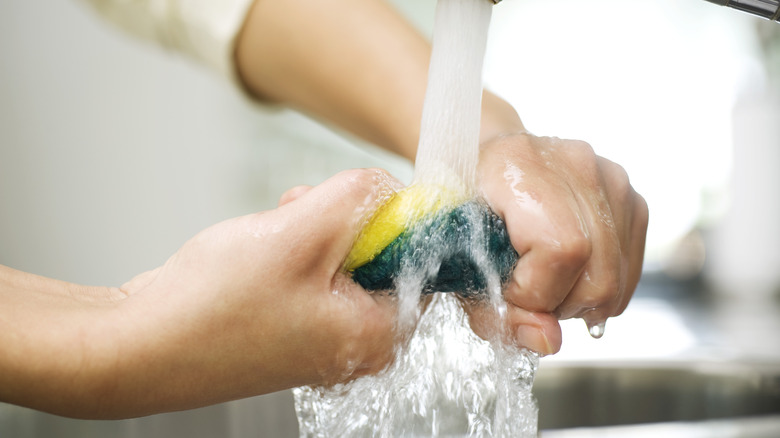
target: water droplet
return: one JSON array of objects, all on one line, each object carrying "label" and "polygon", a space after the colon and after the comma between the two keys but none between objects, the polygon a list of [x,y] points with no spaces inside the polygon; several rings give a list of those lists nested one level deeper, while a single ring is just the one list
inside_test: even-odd
[{"label": "water droplet", "polygon": [[588,327],[588,331],[591,337],[595,339],[601,338],[604,334],[606,321],[602,321],[594,324],[589,322],[587,323]]}]

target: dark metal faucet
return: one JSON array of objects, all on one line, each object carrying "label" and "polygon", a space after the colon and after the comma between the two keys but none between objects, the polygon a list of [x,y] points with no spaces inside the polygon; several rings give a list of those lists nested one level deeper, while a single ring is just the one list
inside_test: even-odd
[{"label": "dark metal faucet", "polygon": [[706,0],[712,3],[733,8],[774,21],[780,21],[780,0]]},{"label": "dark metal faucet", "polygon": [[[733,8],[761,17],[777,22],[780,22],[780,0],[706,0],[712,3]],[[494,4],[498,4],[502,0],[491,0]]]}]

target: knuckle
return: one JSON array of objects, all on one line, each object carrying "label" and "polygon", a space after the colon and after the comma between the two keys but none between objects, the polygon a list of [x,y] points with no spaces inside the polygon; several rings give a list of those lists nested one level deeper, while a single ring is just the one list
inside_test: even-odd
[{"label": "knuckle", "polygon": [[599,185],[601,178],[600,157],[596,154],[594,149],[589,143],[579,140],[571,140],[565,150],[565,155],[568,165],[572,171],[576,173],[578,177],[589,185]]},{"label": "knuckle", "polygon": [[604,275],[604,278],[600,281],[598,299],[602,307],[612,304],[621,294],[622,285],[621,276],[616,272],[610,271]]},{"label": "knuckle", "polygon": [[521,289],[519,288],[509,289],[509,292],[505,292],[505,299],[510,303],[516,306],[532,311],[545,312],[549,311],[557,305],[559,300],[558,294],[552,293],[548,290],[543,289],[544,286],[540,286],[533,274],[529,274],[527,283],[525,287]]},{"label": "knuckle", "polygon": [[383,190],[391,190],[398,187],[400,183],[384,170],[376,168],[363,168],[359,169],[352,169],[343,171],[338,174],[338,178],[342,181],[344,195],[351,196],[357,199],[363,199],[367,196],[375,196]]},{"label": "knuckle", "polygon": [[339,322],[338,337],[338,343],[330,369],[334,371],[328,380],[336,382],[344,382],[365,374],[374,374],[385,368],[393,358],[393,335],[392,326],[380,321],[380,318],[362,318],[358,319],[344,318]]},{"label": "knuckle", "polygon": [[516,270],[510,279],[504,287],[503,294],[505,298],[509,303],[514,304],[518,306],[522,305],[523,301],[523,296],[519,281],[517,277],[518,275]]},{"label": "knuckle", "polygon": [[596,312],[602,314],[606,317],[613,316],[615,311],[620,305],[620,299],[623,294],[624,283],[618,272],[602,272],[597,279],[588,281],[588,284],[585,289],[581,291],[575,307],[578,309],[574,314],[580,316],[585,313],[592,312]]},{"label": "knuckle", "polygon": [[604,164],[603,168],[608,177],[607,177],[612,184],[622,188],[623,191],[629,193],[634,191],[630,183],[630,179],[628,174],[624,167],[616,163],[609,160],[603,159]]},{"label": "knuckle", "polygon": [[378,175],[383,173],[382,171],[375,169],[366,169],[363,168],[359,169],[352,169],[343,171],[338,174],[351,187],[359,188],[364,187],[370,187],[376,183],[377,177]]},{"label": "knuckle", "polygon": [[360,364],[363,360],[363,356],[361,340],[361,336],[356,332],[353,324],[347,322],[343,322],[336,335],[336,343],[335,348],[330,355],[330,362],[327,366],[324,375],[327,383],[339,383],[350,379],[355,372],[356,369],[360,368]]},{"label": "knuckle", "polygon": [[568,143],[569,147],[565,149],[572,159],[581,164],[595,164],[596,158],[597,156],[592,146],[588,142],[580,140],[570,140]]},{"label": "knuckle", "polygon": [[631,188],[630,179],[628,173],[623,166],[611,161],[609,161],[611,169],[610,169],[614,176],[612,177],[621,183],[625,186]]},{"label": "knuckle", "polygon": [[566,240],[560,244],[555,246],[552,252],[551,256],[554,262],[568,268],[579,269],[587,263],[591,256],[593,250],[591,241],[585,235],[581,235]]},{"label": "knuckle", "polygon": [[600,158],[600,167],[604,176],[605,180],[609,186],[609,191],[614,191],[622,202],[629,202],[637,195],[632,186],[630,180],[628,173],[624,167],[608,159]]},{"label": "knuckle", "polygon": [[642,228],[646,230],[649,220],[649,208],[645,198],[637,193],[636,196],[635,212],[635,216]]}]

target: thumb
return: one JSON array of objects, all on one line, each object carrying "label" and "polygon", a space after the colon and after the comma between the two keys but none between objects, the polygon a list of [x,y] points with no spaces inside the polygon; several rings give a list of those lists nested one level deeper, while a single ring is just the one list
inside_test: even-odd
[{"label": "thumb", "polygon": [[360,231],[373,212],[403,186],[400,182],[381,169],[354,169],[339,173],[287,203],[284,207],[299,209],[299,216],[305,228],[312,230],[320,241],[319,250],[321,255],[328,255],[337,259],[340,268]]}]

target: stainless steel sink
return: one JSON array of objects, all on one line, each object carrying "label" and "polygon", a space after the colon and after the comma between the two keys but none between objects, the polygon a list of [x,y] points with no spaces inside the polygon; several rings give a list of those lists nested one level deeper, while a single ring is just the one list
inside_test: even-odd
[{"label": "stainless steel sink", "polygon": [[538,371],[534,387],[539,406],[539,428],[542,437],[618,436],[709,437],[780,437],[780,364],[709,362],[680,363],[673,362],[580,363],[550,363],[542,364]]}]

